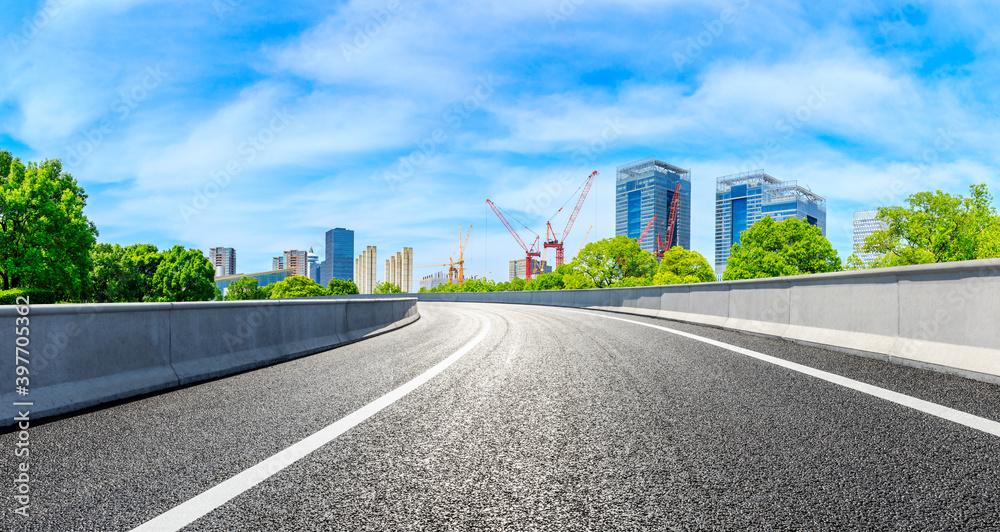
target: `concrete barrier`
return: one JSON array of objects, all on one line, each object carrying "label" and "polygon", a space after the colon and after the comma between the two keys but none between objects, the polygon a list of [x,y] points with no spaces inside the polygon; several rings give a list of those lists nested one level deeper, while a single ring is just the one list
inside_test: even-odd
[{"label": "concrete barrier", "polygon": [[[1000,259],[969,261],[767,279],[653,287],[563,291],[539,295],[528,293],[448,293],[448,301],[546,304],[650,316],[741,331],[822,346],[924,368],[1000,383]],[[419,301],[443,301],[442,294],[418,294]]]},{"label": "concrete barrier", "polygon": [[[232,302],[95,304],[89,305],[31,305],[29,317],[28,395],[19,395],[15,387],[15,357],[4,357],[0,365],[2,376],[2,426],[10,426],[18,411],[13,402],[33,402],[19,410],[30,410],[33,420],[234,373],[312,354],[403,326],[419,318],[416,297],[410,296],[391,298],[313,298]],[[0,328],[0,345],[14,347],[14,318],[19,317],[14,306],[0,307]]]}]

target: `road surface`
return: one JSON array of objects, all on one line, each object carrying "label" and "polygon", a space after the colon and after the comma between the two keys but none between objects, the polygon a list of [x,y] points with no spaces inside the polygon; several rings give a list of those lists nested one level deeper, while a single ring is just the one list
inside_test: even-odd
[{"label": "road surface", "polygon": [[[1000,437],[987,429],[1000,417],[1000,386],[734,332],[620,314],[517,305],[420,303],[421,319],[404,329],[309,357],[72,416],[31,427],[31,505],[28,519],[16,514],[9,480],[0,530],[131,530],[146,523],[146,529],[225,530],[758,530],[805,529],[963,530],[1000,528]],[[13,479],[17,466],[13,453],[17,432],[0,433],[0,470]],[[971,423],[958,422],[925,412],[928,406],[970,415]],[[884,399],[857,382],[900,394],[903,402]]]}]

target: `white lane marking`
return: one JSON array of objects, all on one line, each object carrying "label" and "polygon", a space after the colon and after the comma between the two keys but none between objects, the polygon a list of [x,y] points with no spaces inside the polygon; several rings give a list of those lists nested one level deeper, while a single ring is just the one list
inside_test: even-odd
[{"label": "white lane marking", "polygon": [[490,330],[490,323],[487,319],[484,327],[476,337],[451,355],[415,378],[382,396],[345,417],[221,483],[135,528],[131,532],[176,531],[188,525],[253,487],[363,422],[408,394],[442,372],[484,340]]},{"label": "white lane marking", "polygon": [[622,321],[656,329],[705,343],[824,380],[842,386],[938,417],[996,436],[1000,437],[1000,422],[977,416],[934,403],[834,374],[722,342],[681,331],[628,319],[581,311],[570,311],[608,319]]}]

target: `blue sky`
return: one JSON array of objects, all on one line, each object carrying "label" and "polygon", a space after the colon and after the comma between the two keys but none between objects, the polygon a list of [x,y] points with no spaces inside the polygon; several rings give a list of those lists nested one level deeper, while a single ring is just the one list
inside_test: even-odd
[{"label": "blue sky", "polygon": [[[484,202],[488,197],[543,236],[545,222],[594,169],[601,173],[567,242],[567,257],[574,255],[591,224],[590,240],[613,236],[615,167],[649,155],[693,171],[692,247],[713,261],[715,178],[758,167],[781,179],[795,180],[828,199],[828,237],[844,259],[850,253],[852,211],[900,203],[912,192],[937,189],[965,194],[970,184],[984,182],[997,192],[1000,80],[996,23],[1000,6],[992,2],[877,2],[712,1],[492,0],[470,3],[396,0],[280,3],[250,0],[2,0],[5,16],[0,19],[0,146],[27,160],[59,158],[90,194],[88,213],[106,243],[236,247],[240,272],[263,271],[282,250],[313,248],[322,255],[327,228],[354,228],[357,248],[377,244],[381,257],[412,245],[416,264],[438,264],[457,254],[458,225],[474,225],[466,259],[470,273],[506,280],[508,260],[524,255]],[[552,224],[561,229],[567,209]]]}]

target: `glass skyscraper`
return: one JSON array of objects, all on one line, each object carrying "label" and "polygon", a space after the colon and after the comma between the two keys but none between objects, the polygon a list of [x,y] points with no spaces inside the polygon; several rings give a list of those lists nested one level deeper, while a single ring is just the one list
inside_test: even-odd
[{"label": "glass skyscraper", "polygon": [[624,235],[637,240],[655,215],[656,220],[641,245],[643,249],[655,253],[658,234],[665,243],[670,207],[676,186],[680,184],[680,196],[672,244],[690,250],[691,190],[690,171],[666,163],[651,157],[617,167],[616,194],[616,235]]},{"label": "glass skyscraper", "polygon": [[867,210],[865,211],[855,211],[853,217],[853,252],[866,264],[873,259],[881,256],[881,254],[875,253],[865,253],[861,252],[866,237],[872,234],[877,230],[886,229],[885,224],[877,218],[878,210]]},{"label": "glass skyscraper", "polygon": [[343,228],[334,228],[325,233],[325,261],[320,264],[320,271],[321,285],[326,287],[331,279],[353,280],[354,272],[354,231]]},{"label": "glass skyscraper", "polygon": [[715,267],[717,278],[722,278],[733,244],[739,243],[741,234],[766,215],[779,222],[794,216],[819,227],[825,236],[826,226],[826,200],[810,191],[797,185],[797,181],[781,181],[767,174],[762,170],[747,172],[717,178],[716,206]]}]

